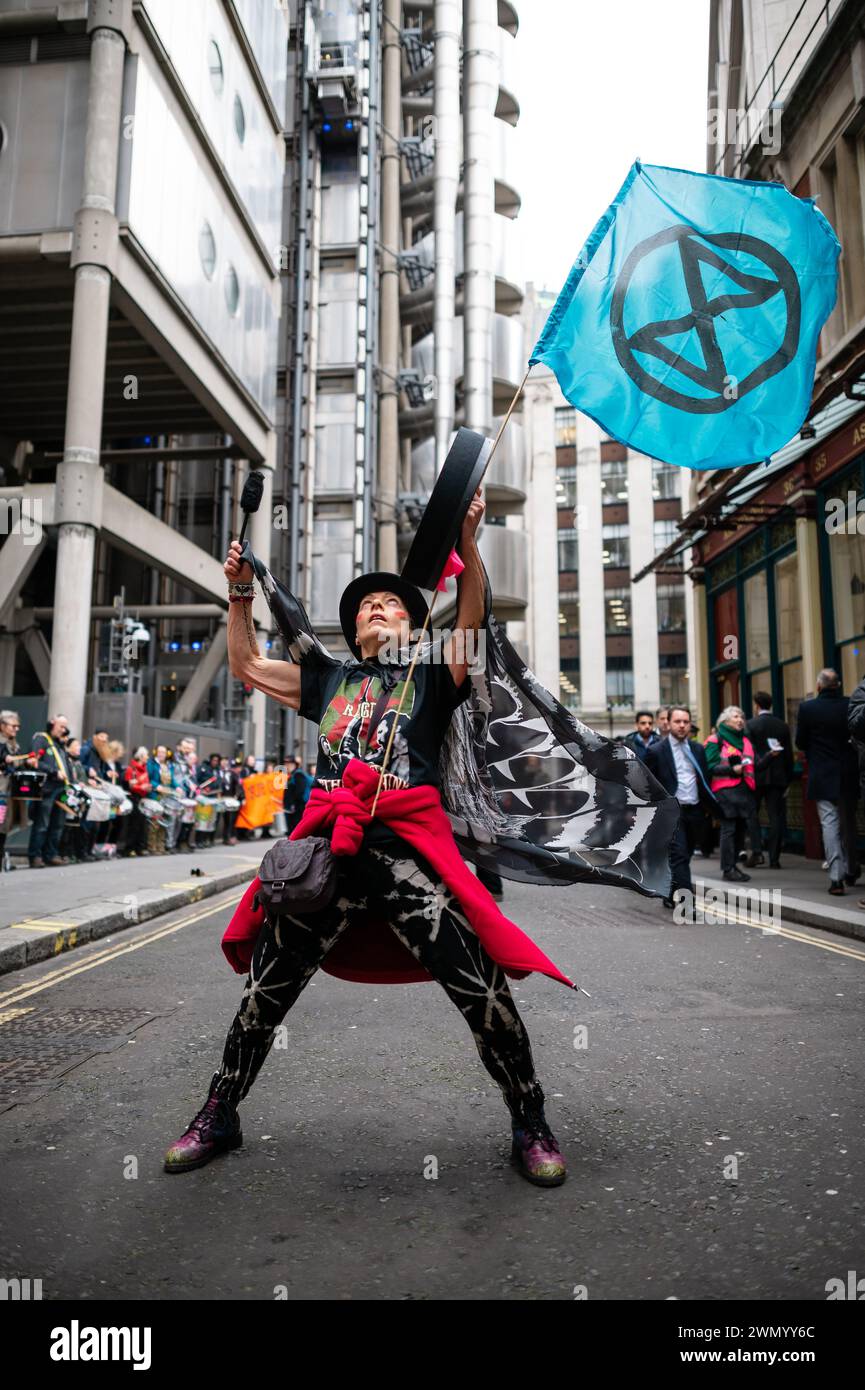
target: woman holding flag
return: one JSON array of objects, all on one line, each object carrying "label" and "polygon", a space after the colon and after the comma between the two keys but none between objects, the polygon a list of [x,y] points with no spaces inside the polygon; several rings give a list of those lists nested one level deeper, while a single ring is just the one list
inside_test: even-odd
[{"label": "woman holding flag", "polygon": [[[224,567],[229,586],[228,650],[231,672],[319,725],[317,776],[306,810],[291,839],[329,831],[338,869],[337,890],[329,906],[299,918],[281,914],[261,922],[252,909],[252,884],[224,938],[223,949],[236,970],[250,973],[204,1106],[166,1155],[165,1170],[174,1173],[200,1166],[243,1141],[237,1107],[249,1090],[273,1041],[275,1030],[320,966],[351,979],[392,982],[435,979],[465,1016],[484,1066],[501,1090],[512,1121],[512,1158],[522,1175],[535,1184],[552,1187],[566,1180],[565,1162],[544,1114],[544,1094],[535,1071],[530,1042],[505,978],[539,970],[575,988],[514,924],[507,921],[459,854],[438,790],[438,758],[453,715],[471,692],[465,649],[484,621],[484,575],[475,536],[485,508],[479,490],[466,512],[450,573],[460,569],[455,627],[445,642],[427,644],[423,659],[410,666],[408,637],[428,619],[427,605],[419,588],[397,575],[380,572],[360,576],[347,585],[339,616],[352,658],[341,663],[317,641],[297,600],[281,591],[299,615],[287,662],[266,659],[259,651],[251,615],[253,569],[241,560],[241,544],[233,541]],[[344,948],[339,967],[333,962],[352,935],[365,946],[353,961]],[[376,938],[371,918],[387,925]]]}]

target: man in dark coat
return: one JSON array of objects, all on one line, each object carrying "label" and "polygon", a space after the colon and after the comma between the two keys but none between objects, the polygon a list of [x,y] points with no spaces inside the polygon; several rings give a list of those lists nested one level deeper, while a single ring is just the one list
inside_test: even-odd
[{"label": "man in dark coat", "polygon": [[650,711],[642,710],[637,713],[635,722],[636,726],[634,730],[624,738],[624,742],[637,756],[642,761],[646,761],[646,756],[649,750],[657,745],[660,736],[653,729],[653,716]]},{"label": "man in dark coat", "polygon": [[828,667],[820,672],[817,679],[817,697],[805,701],[799,706],[795,740],[796,746],[804,751],[808,760],[807,798],[817,803],[830,879],[829,893],[835,896],[845,895],[845,884],[854,885],[859,875],[855,814],[858,795],[858,770],[856,754],[848,732],[848,699],[842,694],[839,675]]},{"label": "man in dark coat", "polygon": [[690,868],[690,862],[695,846],[704,842],[707,814],[717,810],[717,802],[710,788],[710,777],[704,747],[690,740],[691,718],[687,707],[673,705],[669,715],[669,733],[650,747],[645,754],[645,765],[666,790],[676,796],[680,807],[680,818],[670,846],[670,863],[672,880],[670,897],[663,899],[666,906],[673,907],[676,889],[682,889],[693,896],[694,889]]},{"label": "man in dark coat", "polygon": [[[794,758],[789,727],[783,720],[772,713],[772,697],[767,691],[756,691],[753,698],[754,716],[746,725],[745,731],[754,747],[757,815],[764,800],[766,804],[768,821],[768,851],[770,868],[780,869],[780,855],[785,829],[785,793],[793,778]],[[761,845],[752,845],[748,865],[753,868],[761,856]]]}]

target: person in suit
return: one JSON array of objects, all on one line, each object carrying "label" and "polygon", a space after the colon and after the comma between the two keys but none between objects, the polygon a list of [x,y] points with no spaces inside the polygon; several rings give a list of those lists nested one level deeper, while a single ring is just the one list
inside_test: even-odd
[{"label": "person in suit", "polygon": [[[781,848],[785,831],[785,794],[793,778],[794,760],[790,730],[786,722],[772,713],[772,695],[762,689],[753,695],[754,717],[746,724],[745,729],[754,749],[755,761],[755,792],[758,815],[762,802],[766,803],[768,823],[768,844],[769,868],[779,869]],[[759,841],[751,846],[751,854],[747,862],[750,868],[762,861],[762,847]],[[779,746],[770,748],[770,741]]]},{"label": "person in suit", "polygon": [[653,729],[654,718],[650,711],[642,710],[637,713],[635,722],[636,726],[634,730],[624,738],[624,742],[636,755],[641,761],[645,761],[648,750],[658,744],[659,736]]},{"label": "person in suit", "polygon": [[704,748],[691,740],[691,716],[688,707],[673,705],[669,711],[669,733],[648,749],[645,759],[646,766],[668,792],[676,796],[680,807],[680,819],[670,847],[671,895],[663,900],[666,906],[673,907],[676,890],[681,889],[693,895],[694,891],[690,863],[695,847],[704,842],[707,814],[717,810],[717,801],[710,788],[710,776]]},{"label": "person in suit", "polygon": [[845,895],[845,883],[852,886],[860,875],[855,820],[855,810],[858,797],[858,762],[848,729],[848,698],[842,694],[839,676],[835,670],[826,667],[817,677],[817,696],[800,703],[794,743],[806,754],[808,762],[807,798],[816,802],[823,835],[825,856],[829,866],[829,893],[835,896]]}]

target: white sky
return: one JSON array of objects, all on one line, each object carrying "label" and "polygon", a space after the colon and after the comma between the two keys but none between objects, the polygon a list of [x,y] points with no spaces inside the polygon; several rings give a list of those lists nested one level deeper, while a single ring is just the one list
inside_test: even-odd
[{"label": "white sky", "polygon": [[518,0],[518,32],[521,169],[522,208],[519,214],[525,278],[541,288],[558,291],[590,230],[616,194],[633,160],[698,170],[705,170],[709,0]]}]

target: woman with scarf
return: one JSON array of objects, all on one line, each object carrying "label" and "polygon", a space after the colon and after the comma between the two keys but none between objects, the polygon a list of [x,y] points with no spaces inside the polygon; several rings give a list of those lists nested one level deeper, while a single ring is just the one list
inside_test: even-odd
[{"label": "woman with scarf", "polygon": [[751,878],[737,867],[737,857],[747,829],[750,844],[754,846],[760,843],[755,794],[755,759],[753,746],[744,732],[746,717],[741,707],[729,706],[719,716],[716,730],[705,742],[707,764],[712,775],[711,790],[718,800],[721,816],[720,856],[723,878],[728,881],[745,882]]}]

